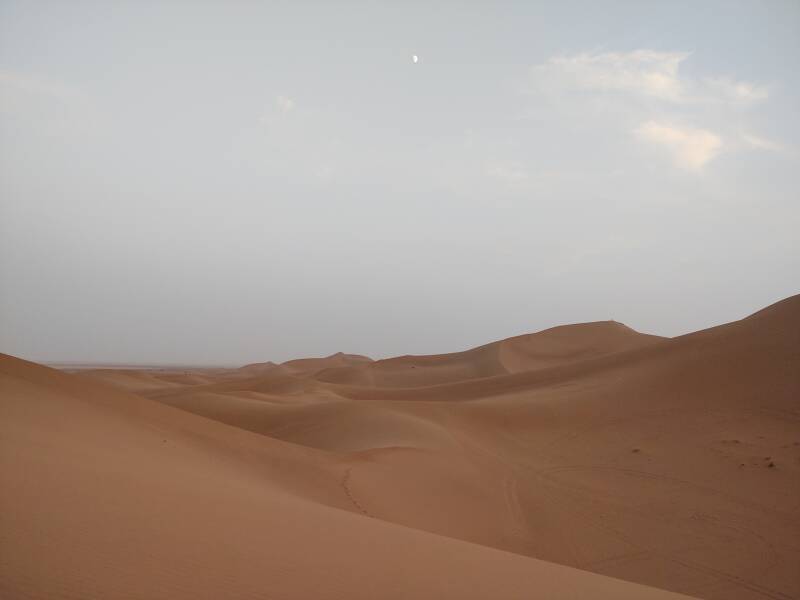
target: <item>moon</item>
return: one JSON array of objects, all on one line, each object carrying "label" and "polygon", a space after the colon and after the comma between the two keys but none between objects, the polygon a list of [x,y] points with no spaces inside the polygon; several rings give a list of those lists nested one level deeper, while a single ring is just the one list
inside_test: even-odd
[{"label": "moon", "polygon": [[417,64],[419,59],[417,55],[413,55],[412,58],[412,62],[416,64],[416,62]]}]

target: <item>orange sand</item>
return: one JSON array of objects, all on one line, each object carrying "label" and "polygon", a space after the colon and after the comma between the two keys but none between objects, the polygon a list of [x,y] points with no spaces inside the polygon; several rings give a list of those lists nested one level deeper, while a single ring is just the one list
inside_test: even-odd
[{"label": "orange sand", "polygon": [[564,326],[448,355],[401,357],[379,361],[347,354],[224,370],[164,371],[100,370],[71,375],[0,354],[0,594],[3,598],[164,599],[188,598],[318,599],[432,598],[653,599],[689,596],[719,600],[800,598],[800,300],[795,296],[737,322],[672,339],[641,334],[613,321]]}]

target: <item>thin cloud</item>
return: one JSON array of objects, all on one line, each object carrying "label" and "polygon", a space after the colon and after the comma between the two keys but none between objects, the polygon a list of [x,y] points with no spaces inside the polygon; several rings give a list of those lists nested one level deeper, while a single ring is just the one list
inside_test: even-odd
[{"label": "thin cloud", "polygon": [[0,70],[0,91],[4,96],[13,93],[21,93],[39,96],[43,96],[63,102],[70,102],[81,101],[85,99],[85,95],[76,88],[51,80],[37,76],[6,70]]},{"label": "thin cloud", "polygon": [[51,135],[84,135],[90,132],[97,132],[108,126],[107,114],[91,95],[79,87],[57,80],[26,72],[0,69],[0,117],[13,120],[35,129],[46,131]]},{"label": "thin cloud", "polygon": [[678,51],[665,52],[648,49],[640,49],[629,52],[582,53],[570,56],[556,56],[533,68],[534,80],[547,87],[602,92],[617,92],[656,99],[671,103],[694,103],[717,102],[742,104],[765,100],[769,95],[768,88],[753,83],[722,77],[697,80],[683,76],[680,71],[681,64],[691,57],[691,53]]},{"label": "thin cloud", "polygon": [[283,95],[278,95],[266,109],[259,119],[259,123],[264,126],[270,126],[276,124],[282,120],[282,116],[292,112],[296,107],[295,101],[288,97]]},{"label": "thin cloud", "polygon": [[[577,54],[553,56],[543,63],[533,67],[531,73],[533,83],[545,102],[549,99],[554,106],[584,117],[580,122],[588,129],[596,126],[616,128],[621,132],[633,131],[636,138],[668,151],[677,167],[698,172],[722,152],[723,147],[727,150],[754,149],[776,151],[781,148],[780,144],[754,135],[741,135],[739,125],[746,127],[746,117],[741,109],[748,109],[770,98],[768,86],[724,76],[690,77],[681,68],[692,57],[691,52],[638,49],[628,52],[582,52]],[[674,123],[695,123],[695,128]]]},{"label": "thin cloud", "polygon": [[660,52],[644,49],[626,53],[583,53],[572,56],[558,56],[550,58],[545,64],[534,68],[535,75],[557,78],[562,85],[579,89],[605,91],[619,91],[645,95],[673,101],[679,100],[684,94],[678,72],[680,63],[690,55],[685,52]]},{"label": "thin cloud", "polygon": [[750,147],[755,149],[776,152],[784,151],[784,146],[772,140],[751,134],[742,134],[741,137],[744,142]]},{"label": "thin cloud", "polygon": [[649,121],[642,124],[634,130],[634,134],[641,140],[663,147],[669,151],[677,165],[685,169],[697,171],[702,169],[706,164],[717,156],[722,149],[723,145],[722,139],[712,132],[704,129],[683,128],[653,121]]},{"label": "thin cloud", "polygon": [[509,184],[514,184],[522,182],[528,179],[528,173],[519,162],[508,162],[506,163],[497,163],[486,166],[486,175],[503,181]]},{"label": "thin cloud", "polygon": [[275,101],[275,104],[279,111],[285,113],[289,112],[295,108],[295,102],[291,99],[282,95],[278,95]]},{"label": "thin cloud", "polygon": [[727,78],[709,78],[704,81],[706,91],[704,98],[715,98],[719,100],[737,103],[749,104],[765,100],[770,96],[767,87],[743,81],[737,81]]}]

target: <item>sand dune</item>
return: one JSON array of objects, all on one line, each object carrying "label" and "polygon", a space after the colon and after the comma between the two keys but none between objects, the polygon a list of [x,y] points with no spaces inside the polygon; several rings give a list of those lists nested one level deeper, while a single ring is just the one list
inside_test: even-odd
[{"label": "sand dune", "polygon": [[3,537],[0,588],[6,598],[374,598],[379,597],[538,598],[671,598],[675,595],[385,523],[364,515],[350,489],[351,468],[346,460],[247,433],[5,356],[0,362],[3,399]]},{"label": "sand dune", "polygon": [[315,374],[315,379],[336,383],[382,387],[420,387],[538,369],[577,362],[585,359],[645,346],[662,339],[654,336],[642,334],[615,322],[599,322],[557,327],[533,334],[524,335],[492,343],[463,352],[429,356],[404,356],[358,365],[324,369]]},{"label": "sand dune", "polygon": [[0,583],[3,597],[108,598],[668,598],[680,593],[706,599],[800,598],[800,295],[736,322],[673,339],[644,335],[613,321],[563,326],[451,354],[377,360],[350,355],[184,372],[106,370],[68,374],[9,357],[0,360],[2,464]]}]

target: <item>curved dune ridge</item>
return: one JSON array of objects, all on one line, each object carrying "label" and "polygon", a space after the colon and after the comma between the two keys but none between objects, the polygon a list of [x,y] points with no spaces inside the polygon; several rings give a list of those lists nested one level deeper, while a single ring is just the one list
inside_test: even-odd
[{"label": "curved dune ridge", "polygon": [[68,374],[7,356],[0,357],[0,520],[0,596],[11,598],[637,598],[800,599],[800,305],[797,295],[735,322],[672,339],[642,334],[614,321],[562,326],[450,354],[377,359],[345,354],[228,369],[98,370]]}]

